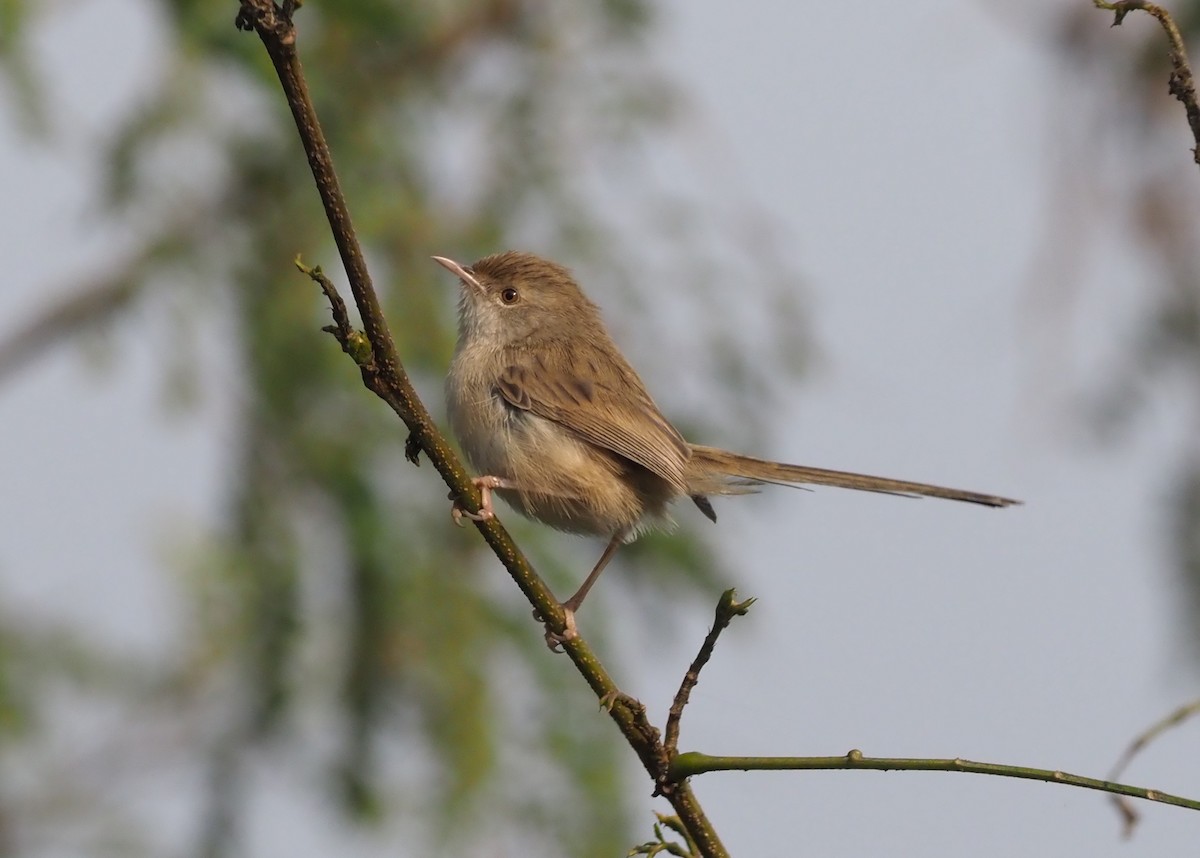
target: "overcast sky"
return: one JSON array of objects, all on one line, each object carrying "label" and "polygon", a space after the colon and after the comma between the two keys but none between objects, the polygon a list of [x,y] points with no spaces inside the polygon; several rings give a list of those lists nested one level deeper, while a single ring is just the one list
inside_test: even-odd
[{"label": "overcast sky", "polygon": [[[1072,393],[1088,387],[1136,301],[1138,268],[1114,234],[1102,264],[1084,265],[1080,304],[1048,334],[1034,314],[1038,295],[1053,288],[1031,264],[1047,224],[1053,145],[1046,119],[1065,104],[1050,39],[1037,39],[1038,18],[1016,27],[989,16],[984,5],[922,0],[901,4],[781,4],[666,3],[658,55],[690,99],[690,117],[728,157],[726,177],[776,221],[780,239],[803,276],[822,359],[781,412],[766,456],[1019,496],[1027,505],[1004,511],[835,491],[773,491],[742,503],[718,502],[728,584],[761,599],[749,617],[737,622],[704,675],[685,717],[681,748],[727,753],[966,757],[1102,776],[1136,732],[1197,693],[1196,669],[1182,658],[1171,577],[1160,540],[1167,449],[1184,424],[1165,408],[1123,447],[1092,444],[1072,411]],[[203,424],[164,418],[155,353],[165,344],[127,337],[112,371],[95,371],[100,352],[63,351],[0,389],[5,532],[0,543],[0,585],[17,612],[55,606],[113,638],[143,645],[165,631],[150,619],[171,602],[175,582],[163,577],[169,546],[212,521],[220,456],[221,402]],[[1120,842],[1118,820],[1103,794],[1029,782],[937,773],[812,772],[708,775],[693,784],[733,855],[1165,855],[1195,849],[1200,815],[1150,804],[1133,846]],[[89,153],[79,147],[35,152],[0,125],[8,319],[21,319],[41,304],[47,289],[98,257],[105,243],[86,209]],[[53,36],[40,40],[48,64],[72,72],[54,87],[61,106],[99,124],[136,94],[139,78],[154,67],[153,29],[135,2],[66,3]],[[711,619],[707,606],[679,627],[680,647],[637,662],[638,675],[618,679],[662,721],[673,688]],[[1161,739],[1125,780],[1196,796],[1200,733],[1191,725]],[[326,854],[338,833],[314,820],[286,831],[291,855]],[[393,843],[360,843],[364,854],[397,854]],[[115,570],[102,579],[82,574],[88,567]],[[620,584],[592,598],[620,599]]]}]

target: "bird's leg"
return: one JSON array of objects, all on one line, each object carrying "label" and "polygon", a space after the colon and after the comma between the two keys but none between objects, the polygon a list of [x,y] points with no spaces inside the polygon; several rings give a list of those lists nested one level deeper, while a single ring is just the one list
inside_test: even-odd
[{"label": "bird's leg", "polygon": [[579,610],[586,596],[612,558],[616,551],[625,541],[626,532],[622,530],[613,536],[599,559],[581,586],[571,597],[561,604],[565,617],[565,628],[563,634],[556,633],[547,626],[545,635],[547,644],[552,651],[557,651],[560,644],[578,637],[575,620],[575,612]]},{"label": "bird's leg", "polygon": [[569,599],[562,603],[563,609],[571,613],[578,611],[590,590],[613,557],[616,551],[625,541],[626,532],[622,531],[614,535],[604,550],[601,556],[585,580],[575,593]]},{"label": "bird's leg", "polygon": [[479,513],[474,513],[464,508],[459,500],[452,491],[450,498],[454,501],[451,512],[454,523],[458,526],[464,526],[461,519],[465,518],[475,521],[481,521],[493,518],[495,514],[492,505],[492,490],[500,488],[508,489],[517,488],[512,481],[496,476],[486,475],[473,478],[472,482],[481,492],[481,504]]}]

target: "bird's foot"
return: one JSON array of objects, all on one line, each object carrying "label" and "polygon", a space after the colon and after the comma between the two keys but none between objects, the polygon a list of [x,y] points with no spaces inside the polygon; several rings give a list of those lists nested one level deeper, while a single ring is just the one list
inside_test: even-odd
[{"label": "bird's foot", "polygon": [[545,631],[545,640],[548,647],[552,652],[561,653],[561,645],[579,637],[576,624],[574,610],[563,604],[564,620],[564,630],[561,634],[551,628],[549,622],[544,619],[536,609],[533,613],[535,619],[544,623]]},{"label": "bird's foot", "polygon": [[456,526],[462,527],[464,518],[474,521],[484,521],[495,517],[492,501],[492,490],[499,488],[512,488],[511,482],[500,477],[486,475],[473,478],[472,482],[481,492],[481,505],[478,513],[467,510],[452,491],[449,496],[453,501],[451,512],[452,518]]}]

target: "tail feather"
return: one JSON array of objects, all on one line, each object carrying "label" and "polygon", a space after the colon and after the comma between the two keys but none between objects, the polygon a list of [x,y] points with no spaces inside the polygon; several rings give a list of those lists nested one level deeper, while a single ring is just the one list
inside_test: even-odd
[{"label": "tail feather", "polygon": [[833,470],[774,462],[734,453],[716,448],[693,445],[687,475],[689,493],[698,495],[744,493],[752,483],[767,483],[820,485],[912,497],[934,497],[994,507],[1004,507],[1022,503],[1016,500],[994,495],[928,484]]}]

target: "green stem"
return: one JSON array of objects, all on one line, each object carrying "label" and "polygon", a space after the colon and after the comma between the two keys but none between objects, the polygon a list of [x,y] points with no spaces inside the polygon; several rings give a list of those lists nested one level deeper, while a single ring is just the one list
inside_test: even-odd
[{"label": "green stem", "polygon": [[1200,811],[1200,801],[1121,783],[1076,775],[1061,771],[972,761],[962,759],[890,758],[865,757],[859,750],[853,750],[845,755],[833,757],[791,757],[713,756],[697,752],[688,752],[677,756],[671,762],[669,775],[674,780],[714,771],[750,770],[833,770],[846,769],[961,772],[1043,781],[1147,800]]}]

